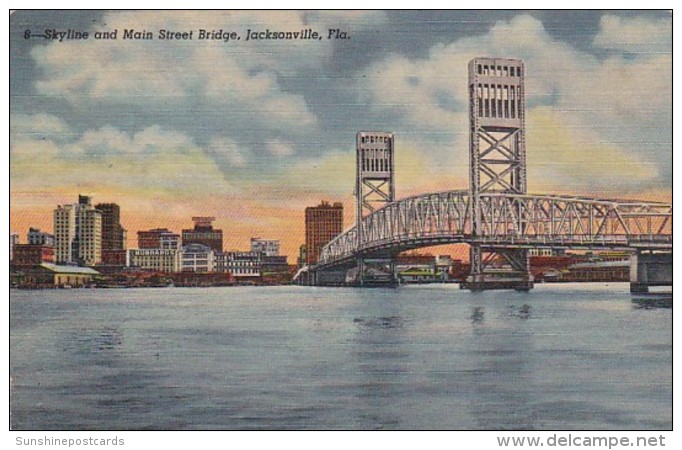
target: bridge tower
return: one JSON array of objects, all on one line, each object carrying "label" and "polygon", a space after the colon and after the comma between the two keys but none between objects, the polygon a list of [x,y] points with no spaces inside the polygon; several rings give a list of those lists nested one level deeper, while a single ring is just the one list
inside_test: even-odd
[{"label": "bridge tower", "polygon": [[367,215],[395,200],[394,177],[394,134],[389,132],[375,132],[361,131],[356,134],[356,184],[355,188],[356,204],[356,224],[359,254],[357,261],[357,275],[354,282],[361,286],[394,284],[396,280],[394,262],[390,257],[383,258],[377,257],[369,259],[362,256],[362,247],[367,237],[369,230],[364,228],[362,219]]},{"label": "bridge tower", "polygon": [[[519,290],[530,290],[533,285],[527,249],[499,246],[493,246],[476,243],[477,238],[486,234],[486,227],[492,225],[482,210],[481,194],[500,193],[525,194],[527,190],[526,177],[524,66],[522,60],[491,58],[474,58],[468,65],[470,112],[470,208],[472,243],[470,253],[471,272],[462,287],[473,290],[513,288]],[[509,229],[508,233],[522,233],[522,230]]]}]

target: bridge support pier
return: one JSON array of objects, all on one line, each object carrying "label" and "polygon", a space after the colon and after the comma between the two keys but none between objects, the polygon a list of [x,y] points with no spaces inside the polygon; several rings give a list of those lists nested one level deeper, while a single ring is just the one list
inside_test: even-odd
[{"label": "bridge support pier", "polygon": [[327,270],[317,269],[312,272],[311,285],[316,286],[344,286],[346,282],[346,271],[341,269],[333,270]]},{"label": "bridge support pier", "polygon": [[673,274],[672,267],[673,257],[671,252],[655,253],[653,251],[637,250],[631,255],[630,276],[630,293],[648,293],[650,286],[672,286]]},{"label": "bridge support pier", "polygon": [[472,245],[470,251],[470,259],[471,269],[470,274],[465,281],[460,284],[460,288],[475,291],[498,289],[513,289],[519,291],[529,291],[534,285],[529,263],[528,251],[524,249],[483,248],[478,245]]}]

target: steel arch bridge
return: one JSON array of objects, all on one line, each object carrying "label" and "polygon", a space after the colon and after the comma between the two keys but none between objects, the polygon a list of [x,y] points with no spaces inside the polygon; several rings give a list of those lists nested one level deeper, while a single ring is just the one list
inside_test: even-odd
[{"label": "steel arch bridge", "polygon": [[672,284],[672,204],[657,202],[527,194],[525,110],[525,68],[521,59],[475,58],[469,62],[469,189],[417,195],[396,201],[394,181],[394,138],[391,132],[358,132],[356,139],[356,224],[327,243],[301,272],[308,271],[308,284],[354,284],[362,286],[388,284],[395,281],[395,256],[405,250],[444,244],[466,243],[470,245],[470,275],[460,286],[473,290],[507,288],[530,290],[533,284],[528,250],[534,248],[615,248],[631,250],[631,291],[648,290],[649,285]]},{"label": "steel arch bridge", "polygon": [[472,234],[470,194],[465,189],[418,195],[393,202],[363,218],[361,222],[362,232],[359,241],[357,226],[350,228],[323,247],[317,267],[323,269],[354,264],[357,256],[381,258],[392,257],[405,250],[436,245],[462,243],[493,247],[518,248],[553,247],[594,249],[599,248],[635,248],[651,250],[672,250],[672,205],[667,203],[598,199],[565,196],[491,193],[480,195],[482,233]]}]

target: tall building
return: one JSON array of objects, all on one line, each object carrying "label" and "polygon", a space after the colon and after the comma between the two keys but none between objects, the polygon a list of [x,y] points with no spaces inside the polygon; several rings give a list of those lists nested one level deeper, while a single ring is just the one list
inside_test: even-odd
[{"label": "tall building", "polygon": [[331,205],[327,201],[322,201],[317,207],[307,207],[305,211],[306,244],[306,264],[315,264],[318,260],[322,247],[343,231],[343,206],[339,201]]},{"label": "tall building", "polygon": [[101,262],[101,247],[102,213],[92,205],[90,197],[80,195],[78,204],[60,205],[54,210],[55,256],[57,263],[74,263],[91,266]]},{"label": "tall building", "polygon": [[180,235],[173,232],[165,228],[159,228],[155,229],[138,231],[138,249],[154,249],[179,250],[181,246],[180,239]]},{"label": "tall building", "polygon": [[279,256],[280,248],[280,240],[273,240],[257,238],[251,238],[251,252],[257,253],[261,253],[268,257],[273,256]]},{"label": "tall building", "polygon": [[118,204],[114,203],[101,203],[94,206],[97,210],[101,211],[102,217],[102,251],[113,250],[121,250],[125,249],[125,231],[120,222],[120,208]]},{"label": "tall building", "polygon": [[213,229],[212,222],[216,219],[213,217],[193,217],[194,227],[193,229],[182,229],[182,242],[183,246],[191,244],[201,244],[209,247],[215,252],[223,252],[223,231],[220,229]]},{"label": "tall building", "polygon": [[58,264],[73,262],[75,260],[74,249],[74,245],[76,234],[76,220],[75,205],[70,204],[68,205],[59,205],[54,211],[53,215],[54,219],[54,223],[53,227],[55,240],[55,259]]}]

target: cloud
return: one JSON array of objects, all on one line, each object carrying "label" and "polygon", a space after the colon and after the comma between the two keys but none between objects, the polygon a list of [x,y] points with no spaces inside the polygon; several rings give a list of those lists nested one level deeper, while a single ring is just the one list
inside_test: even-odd
[{"label": "cloud", "polygon": [[627,18],[610,15],[606,15],[601,18],[600,31],[593,40],[593,46],[609,50],[645,55],[665,53],[672,54],[672,17],[667,19],[653,20],[641,18]]},{"label": "cloud", "polygon": [[[545,31],[541,22],[523,14],[505,22],[498,22],[487,34],[459,39],[449,43],[433,45],[426,58],[413,59],[394,55],[376,62],[362,72],[364,84],[357,95],[369,104],[374,117],[392,117],[394,129],[404,129],[423,141],[417,146],[427,148],[424,157],[454,167],[468,161],[468,106],[467,67],[469,60],[477,56],[497,56],[523,59],[526,69],[526,99],[528,120],[527,124],[528,164],[547,164],[552,157],[562,169],[546,171],[530,167],[530,186],[556,187],[556,180],[571,180],[575,190],[593,189],[596,185],[610,192],[617,192],[637,180],[642,185],[667,186],[670,181],[666,174],[670,165],[672,100],[670,77],[672,66],[671,55],[659,52],[639,55],[635,60],[616,54],[603,60],[554,39]],[[669,33],[669,23],[641,22],[625,22],[626,29],[641,27],[643,35],[639,39],[649,40],[654,26],[666,26]],[[612,20],[604,20],[601,35],[611,34]],[[440,133],[454,132],[449,139]],[[552,153],[542,153],[551,147]],[[593,171],[599,166],[599,176]]]},{"label": "cloud", "polygon": [[228,182],[204,149],[194,144],[191,138],[180,133],[166,130],[159,126],[153,126],[131,134],[109,127],[87,131],[69,143],[58,139],[37,138],[27,129],[22,133],[12,135],[10,148],[12,165],[10,177],[13,192],[41,192],[47,190],[58,190],[90,189],[138,195],[142,197],[160,196],[170,198],[197,196],[207,192],[220,191],[226,193],[235,192],[233,186]]},{"label": "cloud", "polygon": [[32,114],[19,114],[12,115],[10,123],[10,132],[12,136],[20,136],[26,139],[44,139],[60,140],[70,135],[72,131],[66,122],[54,115],[44,113]]},{"label": "cloud", "polygon": [[[40,97],[64,102],[66,112],[73,115],[73,125],[82,132],[86,131],[77,115],[93,110],[97,129],[112,126],[122,132],[132,133],[159,123],[165,126],[165,131],[176,129],[203,145],[226,176],[233,176],[235,167],[247,169],[269,163],[268,158],[274,159],[295,154],[294,142],[322,132],[324,125],[305,99],[306,86],[291,87],[322,72],[333,56],[335,41],[326,39],[326,29],[331,26],[343,28],[352,32],[376,26],[386,21],[385,13],[348,11],[330,12],[280,11],[183,11],[115,11],[106,13],[92,31],[118,30],[117,40],[64,41],[34,46],[31,55],[39,73],[35,88]],[[246,40],[247,29],[254,31],[299,31],[312,29],[323,35],[321,40]],[[193,40],[159,40],[159,30],[193,31]],[[236,32],[242,40],[199,39],[199,29],[208,32]],[[125,30],[153,34],[154,40],[123,40]],[[215,151],[216,144],[224,146],[225,151]]]},{"label": "cloud", "polygon": [[236,167],[244,167],[247,162],[247,158],[245,149],[233,140],[225,137],[213,137],[207,147],[207,153],[211,155],[216,161],[221,161],[223,166],[228,165]]},{"label": "cloud", "polygon": [[284,142],[280,140],[275,140],[266,144],[266,147],[269,153],[278,156],[288,156],[293,154],[294,150],[292,146],[288,143]]},{"label": "cloud", "polygon": [[[658,175],[657,166],[643,156],[622,151],[621,144],[604,142],[597,133],[589,129],[581,130],[578,134],[565,117],[548,107],[539,107],[532,110],[527,117],[528,127],[534,131],[528,135],[527,145],[530,150],[527,157],[529,186],[531,190],[566,194],[589,191],[597,196],[606,191],[621,194],[624,188],[629,188],[635,192]],[[613,190],[614,186],[618,186],[618,192]]]}]

